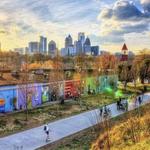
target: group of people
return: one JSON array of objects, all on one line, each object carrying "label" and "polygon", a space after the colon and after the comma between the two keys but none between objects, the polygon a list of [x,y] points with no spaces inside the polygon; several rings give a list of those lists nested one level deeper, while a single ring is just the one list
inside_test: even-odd
[{"label": "group of people", "polygon": [[[123,110],[128,111],[128,100],[123,100],[122,98],[119,98],[118,102],[117,100],[117,110],[121,110],[119,109]],[[105,105],[99,108],[100,116],[101,117],[109,117],[107,116],[111,115],[111,110]],[[44,131],[46,134],[46,142],[50,141],[50,136],[49,135],[51,130],[50,129],[47,123],[44,127]],[[142,103],[142,99],[140,95],[137,99],[136,97],[135,103],[137,104],[137,101],[140,106]]]},{"label": "group of people", "polygon": [[102,118],[102,116],[106,117],[106,116],[110,115],[111,112],[109,108],[105,105],[104,107],[100,107],[99,112],[100,110],[100,115]]},{"label": "group of people", "polygon": [[123,110],[128,111],[128,100],[125,100],[121,98],[119,98],[119,100],[117,102],[117,110]]}]

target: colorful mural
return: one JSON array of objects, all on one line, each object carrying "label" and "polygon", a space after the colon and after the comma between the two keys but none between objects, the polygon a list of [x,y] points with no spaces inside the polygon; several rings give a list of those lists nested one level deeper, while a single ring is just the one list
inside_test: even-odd
[{"label": "colorful mural", "polygon": [[88,94],[95,94],[96,92],[96,77],[87,77],[85,81],[86,82],[85,87],[85,93]]},{"label": "colorful mural", "polygon": [[0,92],[0,112],[10,112],[16,109],[16,89],[11,89],[13,88],[8,86],[3,89],[1,87]]},{"label": "colorful mural", "polygon": [[68,99],[74,97],[78,97],[79,95],[80,81],[81,80],[72,81],[74,80],[70,81],[65,81],[64,96],[65,99]]},{"label": "colorful mural", "polygon": [[49,90],[49,86],[47,85],[43,85],[42,88],[42,102],[44,103],[49,101],[50,91]]},{"label": "colorful mural", "polygon": [[19,110],[26,109],[26,108],[30,109],[34,107],[39,106],[43,103],[50,102],[48,101],[53,101],[64,98],[65,99],[74,98],[79,97],[80,94],[92,94],[105,92],[109,90],[117,91],[118,78],[117,75],[107,75],[109,76],[91,77],[93,76],[80,80],[72,80],[56,82],[52,83],[42,84],[36,84],[38,83],[32,84],[24,85],[0,87],[0,113],[13,111],[17,109]]},{"label": "colorful mural", "polygon": [[41,104],[42,103],[41,96],[42,92],[42,88],[41,85],[35,84],[30,85],[32,84],[28,85],[19,85],[17,88],[17,97],[18,101],[17,101],[18,103],[17,108],[20,109],[26,109],[26,107],[29,108],[35,107]]}]

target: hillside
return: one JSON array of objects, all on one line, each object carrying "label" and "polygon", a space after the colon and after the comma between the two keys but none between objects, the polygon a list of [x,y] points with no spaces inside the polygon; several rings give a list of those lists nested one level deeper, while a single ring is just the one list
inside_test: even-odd
[{"label": "hillside", "polygon": [[111,128],[110,126],[110,122],[106,121],[104,123],[105,126],[104,129],[105,130],[92,145],[91,150],[109,150],[107,149],[116,150],[121,149],[126,150],[130,149],[131,150],[149,150],[150,148],[150,117],[149,113],[150,113],[149,105],[146,105],[148,106],[139,109],[127,115],[126,120],[119,122],[116,125]]}]

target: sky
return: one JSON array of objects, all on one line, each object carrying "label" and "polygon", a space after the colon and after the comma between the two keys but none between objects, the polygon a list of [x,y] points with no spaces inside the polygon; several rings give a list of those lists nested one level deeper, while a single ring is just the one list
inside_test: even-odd
[{"label": "sky", "polygon": [[1,45],[3,50],[8,50],[19,47],[24,47],[28,46],[28,41],[38,41],[40,35],[46,36],[48,39],[48,41],[52,40],[56,41],[58,48],[64,47],[64,40],[67,35],[71,34],[74,40],[76,41],[78,32],[85,32],[86,35],[91,38],[92,45],[99,45],[101,50],[107,50],[113,52],[119,51],[124,43],[126,43],[129,49],[135,52],[145,48],[150,48],[150,0],[133,0],[135,1],[127,0],[1,0],[0,5],[0,39]]}]

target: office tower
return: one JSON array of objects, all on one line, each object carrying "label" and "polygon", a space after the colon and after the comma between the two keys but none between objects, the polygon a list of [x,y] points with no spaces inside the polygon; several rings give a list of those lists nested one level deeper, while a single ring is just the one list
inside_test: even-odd
[{"label": "office tower", "polygon": [[67,38],[66,36],[65,43],[65,48],[67,48],[73,45],[72,42],[73,44],[73,40],[70,34]]},{"label": "office tower", "polygon": [[84,47],[83,45],[84,49],[84,54],[89,55],[91,55],[91,43],[89,38],[87,37],[84,43]]},{"label": "office tower", "polygon": [[48,47],[48,55],[49,55],[53,57],[57,56],[56,55],[56,48],[57,50],[56,45],[55,40],[54,42],[53,40],[49,42]]},{"label": "office tower", "polygon": [[85,36],[84,32],[79,32],[78,35],[78,41],[81,41],[82,47],[82,53],[84,53],[84,46],[85,40]]},{"label": "office tower", "polygon": [[29,54],[32,54],[40,52],[39,51],[39,43],[37,42],[29,42]]},{"label": "office tower", "polygon": [[68,56],[68,50],[65,48],[61,48],[61,55],[62,57],[67,56]]},{"label": "office tower", "polygon": [[47,38],[42,36],[40,36],[40,40],[39,49],[40,53],[45,54],[47,54]]},{"label": "office tower", "polygon": [[94,56],[98,56],[99,54],[99,46],[91,46],[91,55]]},{"label": "office tower", "polygon": [[79,32],[78,35],[78,41],[81,41],[82,45],[84,44],[85,40],[85,34],[83,32]]},{"label": "office tower", "polygon": [[75,41],[74,46],[76,53],[76,55],[78,55],[82,54],[82,44],[80,40],[79,41]]}]

